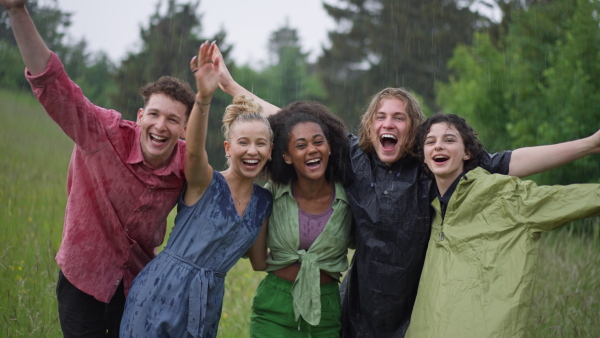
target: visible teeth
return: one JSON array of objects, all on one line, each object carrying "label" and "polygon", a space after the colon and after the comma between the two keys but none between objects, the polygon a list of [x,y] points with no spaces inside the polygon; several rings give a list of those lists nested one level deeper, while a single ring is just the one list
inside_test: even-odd
[{"label": "visible teeth", "polygon": [[446,159],[447,157],[446,156],[438,155],[439,156],[435,156],[434,159]]},{"label": "visible teeth", "polygon": [[151,137],[157,140],[162,141],[167,139],[166,137],[162,137],[154,135],[151,135]]},{"label": "visible teeth", "polygon": [[243,162],[250,164],[256,164],[260,162],[257,160],[246,160]]},{"label": "visible teeth", "polygon": [[380,137],[383,139],[383,138],[387,138],[395,140],[398,139],[394,136],[389,134],[384,134]]},{"label": "visible teeth", "polygon": [[306,162],[308,164],[316,163],[320,161],[319,159],[313,159]]}]

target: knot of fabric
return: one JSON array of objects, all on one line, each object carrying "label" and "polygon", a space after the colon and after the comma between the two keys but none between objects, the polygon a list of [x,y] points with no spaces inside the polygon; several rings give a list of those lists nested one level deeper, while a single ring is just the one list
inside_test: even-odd
[{"label": "knot of fabric", "polygon": [[293,298],[293,305],[296,322],[301,316],[309,324],[315,326],[319,324],[321,316],[320,289],[320,271],[318,263],[319,256],[313,253],[309,253],[303,250],[298,250],[299,260],[302,263],[299,271],[291,291]]}]

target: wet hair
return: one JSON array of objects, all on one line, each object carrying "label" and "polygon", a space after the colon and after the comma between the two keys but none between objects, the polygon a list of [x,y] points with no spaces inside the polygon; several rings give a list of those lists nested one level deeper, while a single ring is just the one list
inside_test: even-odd
[{"label": "wet hair", "polygon": [[[263,123],[267,128],[269,135],[269,141],[273,143],[273,132],[267,119],[262,113],[263,109],[261,105],[254,101],[251,97],[244,95],[236,95],[233,99],[231,104],[226,107],[222,121],[223,123],[222,128],[223,136],[229,142],[231,131],[236,124],[257,121]],[[229,165],[229,158],[226,163]]]},{"label": "wet hair", "polygon": [[470,171],[478,166],[485,151],[483,146],[477,137],[478,135],[470,125],[461,117],[454,114],[449,114],[437,113],[426,120],[419,128],[417,135],[417,142],[415,149],[418,157],[423,164],[425,172],[432,177],[433,175],[429,168],[423,163],[424,159],[424,142],[433,124],[444,123],[455,128],[459,132],[464,144],[466,153],[470,154],[470,159],[464,161],[463,171]]},{"label": "wet hair", "polygon": [[157,94],[163,94],[176,101],[183,103],[186,107],[185,117],[187,122],[195,101],[195,93],[191,88],[189,84],[177,78],[168,76],[162,76],[157,81],[149,83],[142,87],[139,92],[144,100],[144,108],[146,107],[152,95]]},{"label": "wet hair", "polygon": [[419,126],[425,119],[425,118],[418,100],[404,88],[385,88],[373,96],[366,111],[362,116],[359,131],[359,145],[365,153],[370,153],[374,152],[373,141],[371,135],[371,131],[375,114],[377,113],[382,102],[387,99],[397,99],[405,103],[405,112],[407,115],[407,129],[398,141],[399,144],[402,148],[402,153],[416,156],[413,149],[415,142],[417,130]]},{"label": "wet hair", "polygon": [[266,168],[270,178],[274,183],[287,184],[297,179],[297,175],[293,166],[285,163],[283,156],[288,150],[288,144],[293,128],[298,124],[310,122],[318,124],[323,131],[331,150],[331,152],[325,174],[326,181],[338,181],[347,186],[350,180],[348,131],[341,119],[332,113],[322,104],[312,101],[298,101],[290,104],[268,118],[275,135],[271,161],[267,163]]}]

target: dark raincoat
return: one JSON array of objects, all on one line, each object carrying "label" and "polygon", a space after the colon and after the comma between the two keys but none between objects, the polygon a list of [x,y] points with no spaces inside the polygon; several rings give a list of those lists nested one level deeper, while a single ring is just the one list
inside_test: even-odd
[{"label": "dark raincoat", "polygon": [[[403,337],[408,327],[411,314],[424,261],[431,228],[431,212],[430,203],[436,196],[432,179],[424,174],[419,160],[410,156],[405,156],[390,167],[380,161],[375,153],[365,153],[358,145],[358,137],[350,135],[350,160],[355,178],[347,188],[347,192],[355,220],[355,241],[356,249],[351,266],[341,288],[342,296],[342,337]],[[499,154],[483,156],[481,166],[490,172],[508,174],[511,151]]]}]

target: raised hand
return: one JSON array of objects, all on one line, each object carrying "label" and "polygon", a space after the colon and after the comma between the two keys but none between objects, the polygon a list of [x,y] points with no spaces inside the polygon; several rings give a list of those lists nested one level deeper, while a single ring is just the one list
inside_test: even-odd
[{"label": "raised hand", "polygon": [[217,48],[215,43],[209,43],[206,41],[200,46],[198,55],[193,58],[190,63],[190,68],[193,73],[196,80],[196,85],[198,92],[198,99],[200,99],[202,103],[208,103],[203,101],[205,100],[210,101],[219,83],[220,74],[219,70],[219,66],[221,62],[221,59],[213,59],[214,48]]},{"label": "raised hand", "polygon": [[0,0],[0,4],[1,4],[8,10],[19,7],[24,7],[27,2],[26,0]]},{"label": "raised hand", "polygon": [[222,54],[216,44],[213,50],[212,59],[215,60],[219,59],[219,67],[218,67],[220,74],[220,78],[219,85],[222,90],[227,93],[230,93],[231,87],[235,85],[235,82],[228,69],[223,59]]}]

